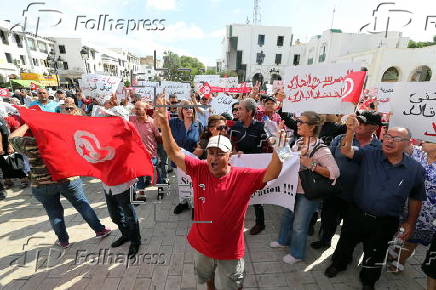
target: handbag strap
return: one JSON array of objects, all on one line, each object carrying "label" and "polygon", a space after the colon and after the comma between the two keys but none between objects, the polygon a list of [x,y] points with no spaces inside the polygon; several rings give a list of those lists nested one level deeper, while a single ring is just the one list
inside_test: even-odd
[{"label": "handbag strap", "polygon": [[309,156],[309,158],[312,158],[315,153],[320,149],[328,146],[325,146],[327,145],[321,143],[320,141],[316,146],[315,144],[315,146],[311,152]]}]

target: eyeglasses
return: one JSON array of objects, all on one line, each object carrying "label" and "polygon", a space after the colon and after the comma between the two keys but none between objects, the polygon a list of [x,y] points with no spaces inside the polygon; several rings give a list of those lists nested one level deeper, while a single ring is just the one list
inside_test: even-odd
[{"label": "eyeglasses", "polygon": [[397,136],[395,136],[395,137],[388,134],[386,134],[383,136],[383,140],[396,142],[410,141],[410,139],[408,138],[404,138]]},{"label": "eyeglasses", "polygon": [[185,106],[187,107],[183,107],[183,109],[188,110],[193,110],[193,107],[189,106]]},{"label": "eyeglasses", "polygon": [[215,127],[215,129],[220,131],[227,130],[227,126],[222,125],[222,126]]},{"label": "eyeglasses", "polygon": [[299,119],[297,120],[296,121],[297,125],[305,124],[309,124],[309,122],[305,122]]},{"label": "eyeglasses", "polygon": [[74,109],[74,107],[65,107],[65,110],[68,111],[73,111]]}]

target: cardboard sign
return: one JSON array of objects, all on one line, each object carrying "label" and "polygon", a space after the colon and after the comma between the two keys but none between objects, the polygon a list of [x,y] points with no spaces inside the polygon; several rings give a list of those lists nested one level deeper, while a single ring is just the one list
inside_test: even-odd
[{"label": "cardboard sign", "polygon": [[392,99],[391,104],[393,116],[390,122],[390,127],[404,127],[410,130],[413,138],[432,142],[436,142],[436,82],[412,82],[408,83],[398,83],[398,87],[396,87],[397,97]]},{"label": "cardboard sign", "polygon": [[232,104],[236,103],[238,101],[234,99],[233,98],[233,97],[224,93],[220,93],[215,97],[213,98],[210,104],[212,108],[212,110],[216,115],[220,115],[225,112],[230,113],[228,114],[232,115]]},{"label": "cardboard sign", "polygon": [[100,75],[96,74],[83,74],[81,80],[79,81],[79,85],[82,90],[84,97],[89,96],[92,98],[96,99],[99,104],[104,104],[105,101],[111,98],[112,94],[114,94],[117,90],[121,79],[117,77]]},{"label": "cardboard sign", "polygon": [[359,71],[362,65],[355,63],[348,64],[328,64],[318,65],[296,66],[290,67],[286,72],[283,80],[286,98],[284,100],[283,111],[288,112],[300,113],[308,110],[323,114],[345,114],[352,113],[355,106],[351,103],[341,101],[341,97],[346,93],[346,87],[345,80],[348,74],[353,71]]},{"label": "cardboard sign", "polygon": [[393,99],[393,98],[397,97],[398,83],[390,82],[383,82],[379,83],[376,89],[376,93],[375,97],[378,102],[378,106],[377,110],[380,112],[384,113],[388,113],[392,111],[391,103]]},{"label": "cardboard sign", "polygon": [[[175,94],[178,98],[178,100],[190,100],[191,98],[191,87],[189,83],[176,82],[166,81],[162,81],[160,87],[161,90],[165,89],[166,95],[168,95]],[[156,93],[160,93],[162,91],[160,91]]]}]

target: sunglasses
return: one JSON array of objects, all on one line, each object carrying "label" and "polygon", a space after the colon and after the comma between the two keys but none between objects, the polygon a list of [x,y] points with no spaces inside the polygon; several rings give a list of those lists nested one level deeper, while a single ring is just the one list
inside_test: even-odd
[{"label": "sunglasses", "polygon": [[176,101],[172,101],[171,104],[174,105],[179,103]]},{"label": "sunglasses", "polygon": [[221,125],[223,126],[219,126],[215,128],[215,129],[220,131],[227,130],[227,126]]},{"label": "sunglasses", "polygon": [[74,107],[65,107],[65,110],[68,111],[73,111],[74,109]]}]

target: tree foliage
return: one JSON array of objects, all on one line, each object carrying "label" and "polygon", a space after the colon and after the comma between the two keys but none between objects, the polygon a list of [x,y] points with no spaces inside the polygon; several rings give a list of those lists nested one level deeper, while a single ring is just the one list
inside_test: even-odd
[{"label": "tree foliage", "polygon": [[412,40],[410,40],[408,44],[408,48],[421,48],[430,46],[435,45],[436,45],[436,35],[435,35],[432,42],[416,42]]},{"label": "tree foliage", "polygon": [[[171,81],[179,81],[192,82],[193,75],[202,74],[202,72],[200,69],[204,70],[205,66],[196,58],[188,56],[183,56],[185,55],[180,56],[177,54],[170,51],[165,51],[163,59],[164,59],[163,68],[169,69],[164,74],[164,79]],[[192,71],[181,71],[178,69],[189,69]]]}]

